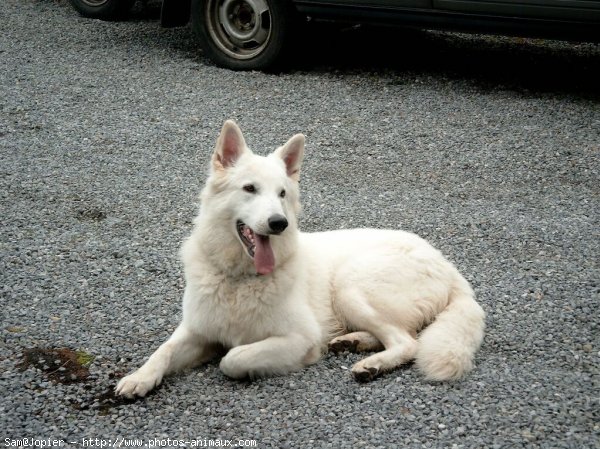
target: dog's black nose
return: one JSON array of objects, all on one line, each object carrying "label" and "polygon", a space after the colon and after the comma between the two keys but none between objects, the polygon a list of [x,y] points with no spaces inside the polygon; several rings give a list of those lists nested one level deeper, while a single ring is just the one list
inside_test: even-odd
[{"label": "dog's black nose", "polygon": [[286,218],[282,215],[276,214],[278,215],[274,215],[268,219],[268,224],[273,233],[278,234],[284,231],[288,227],[288,222]]}]

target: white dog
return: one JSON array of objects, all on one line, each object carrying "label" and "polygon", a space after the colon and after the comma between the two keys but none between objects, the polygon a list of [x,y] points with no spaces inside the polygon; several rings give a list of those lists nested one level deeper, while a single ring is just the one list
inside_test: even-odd
[{"label": "white dog", "polygon": [[182,321],[172,335],[138,370],[122,379],[115,388],[118,394],[129,397],[143,396],[161,382],[164,375],[205,362],[227,349],[220,363],[221,372],[234,379],[287,373],[314,363],[322,356],[327,344],[334,350],[378,351],[354,365],[352,371],[358,380],[370,380],[413,359],[429,380],[455,380],[472,368],[474,354],[482,342],[485,316],[468,283],[440,253],[416,235],[401,231],[363,229],[301,234],[296,219],[300,209],[298,184],[305,138],[300,133],[266,157],[256,155],[248,149],[241,131],[233,121],[227,121],[222,128],[212,159],[209,177],[201,195],[201,210],[192,233],[181,249],[186,281]]}]

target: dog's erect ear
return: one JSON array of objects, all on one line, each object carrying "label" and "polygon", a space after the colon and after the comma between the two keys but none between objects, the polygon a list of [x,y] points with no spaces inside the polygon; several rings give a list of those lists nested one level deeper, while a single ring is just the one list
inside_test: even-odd
[{"label": "dog's erect ear", "polygon": [[228,168],[233,165],[244,152],[247,151],[245,140],[240,129],[236,123],[231,120],[226,120],[220,133],[212,159],[213,168],[216,170],[222,170]]},{"label": "dog's erect ear", "polygon": [[283,159],[286,167],[287,175],[295,181],[299,181],[300,169],[304,153],[305,137],[303,134],[296,134],[291,138],[281,147],[276,150],[275,154]]}]

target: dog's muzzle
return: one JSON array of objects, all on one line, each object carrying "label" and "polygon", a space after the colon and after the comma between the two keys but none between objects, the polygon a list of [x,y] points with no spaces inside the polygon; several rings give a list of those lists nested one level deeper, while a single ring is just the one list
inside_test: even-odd
[{"label": "dog's muzzle", "polygon": [[[239,219],[236,224],[237,233],[248,255],[253,259],[257,274],[265,275],[273,271],[275,264],[275,257],[269,235],[256,234],[253,230]],[[287,219],[280,215],[275,215],[268,220],[269,229],[268,234],[280,234],[288,225]]]}]

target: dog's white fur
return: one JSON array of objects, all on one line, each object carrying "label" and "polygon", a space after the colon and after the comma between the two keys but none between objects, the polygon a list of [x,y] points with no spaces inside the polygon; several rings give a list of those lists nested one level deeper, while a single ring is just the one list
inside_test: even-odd
[{"label": "dog's white fur", "polygon": [[[216,356],[221,348],[229,349],[219,367],[228,377],[239,378],[283,374],[314,363],[320,358],[327,343],[334,349],[381,350],[355,364],[352,371],[359,380],[368,380],[385,371],[393,369],[413,359],[429,380],[455,380],[472,368],[472,360],[483,338],[484,312],[476,302],[471,287],[450,262],[417,235],[401,231],[362,229],[302,234],[297,227],[297,215],[300,208],[298,182],[304,147],[304,135],[297,134],[267,157],[257,156],[248,149],[240,130],[234,122],[228,120],[223,127],[212,158],[210,175],[201,194],[201,209],[193,231],[181,250],[185,269],[186,285],[183,301],[183,320],[168,341],[161,345],[142,367],[118,383],[116,393],[129,397],[143,396],[162,381],[164,375],[202,363]],[[236,225],[239,219],[258,234],[270,235],[269,218],[275,215],[287,217],[288,226],[282,233],[269,237],[275,259],[269,274],[257,275],[255,264],[237,233]],[[251,183],[255,192],[246,191]]]}]

